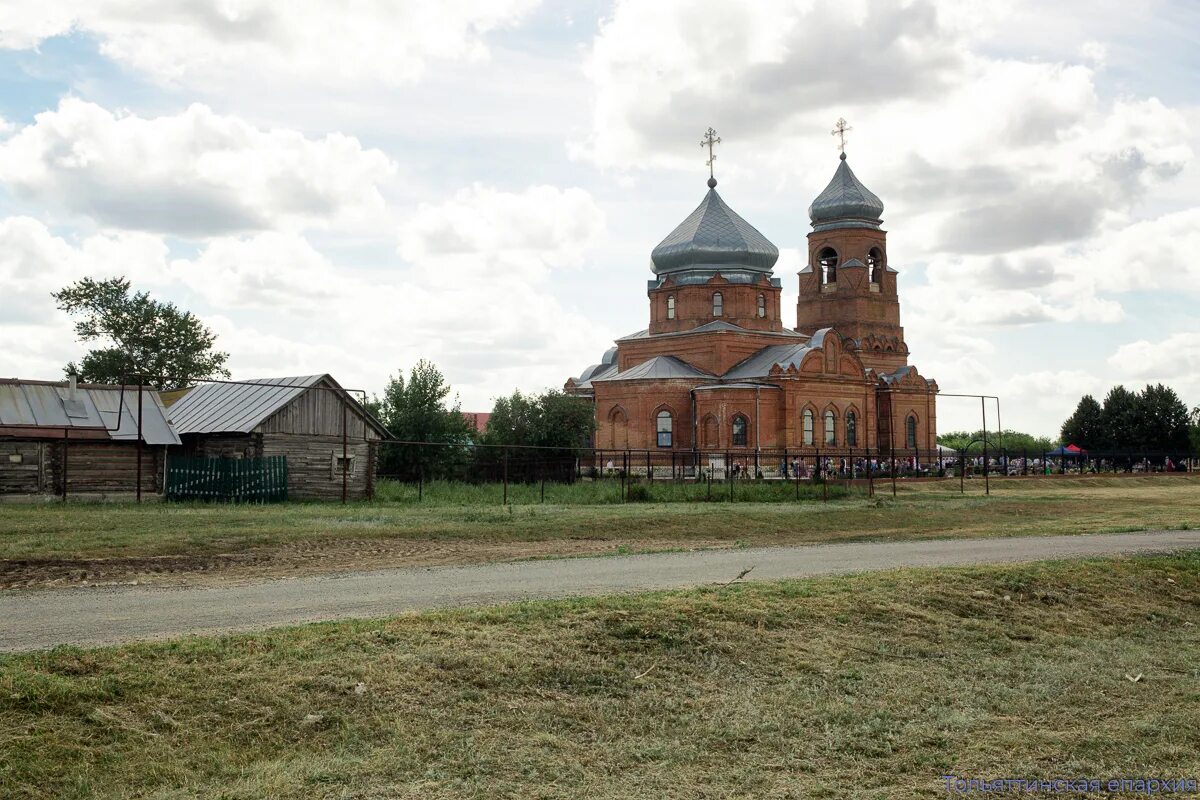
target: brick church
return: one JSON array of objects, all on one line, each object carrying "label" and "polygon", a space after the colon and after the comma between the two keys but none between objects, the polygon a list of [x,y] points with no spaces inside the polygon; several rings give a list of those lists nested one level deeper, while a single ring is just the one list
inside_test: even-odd
[{"label": "brick church", "polygon": [[597,363],[566,383],[566,392],[595,399],[596,448],[742,452],[785,449],[798,453],[859,448],[933,451],[936,447],[936,382],[922,376],[910,362],[900,321],[896,270],[889,265],[882,201],[854,175],[843,151],[832,179],[809,207],[808,264],[800,273],[795,328],[784,324],[781,306],[781,280],[772,273],[779,254],[777,247],[724,202],[711,175],[703,202],[650,253],[654,278],[648,282],[649,328],[618,339]]}]

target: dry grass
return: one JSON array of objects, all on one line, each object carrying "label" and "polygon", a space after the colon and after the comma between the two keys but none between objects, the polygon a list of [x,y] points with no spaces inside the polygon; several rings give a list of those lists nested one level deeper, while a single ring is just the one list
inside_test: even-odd
[{"label": "dry grass", "polygon": [[417,615],[387,621],[323,624],[250,635],[0,657],[0,796],[8,798],[519,798],[932,797],[944,795],[943,773],[974,777],[1195,777],[1200,760],[1200,553],[1183,556],[879,574]]},{"label": "dry grass", "polygon": [[300,541],[311,547],[338,540],[399,539],[410,542],[520,542],[599,538],[614,543],[652,541],[663,547],[687,547],[693,542],[719,540],[764,545],[871,539],[1102,532],[1200,525],[1200,477],[1090,478],[992,481],[992,495],[985,498],[981,481],[968,481],[967,495],[959,496],[957,481],[900,483],[896,500],[883,485],[875,499],[790,503],[683,504],[471,506],[400,506],[380,503],[249,506],[154,504],[0,505],[0,560],[113,558],[224,554],[273,548]]}]

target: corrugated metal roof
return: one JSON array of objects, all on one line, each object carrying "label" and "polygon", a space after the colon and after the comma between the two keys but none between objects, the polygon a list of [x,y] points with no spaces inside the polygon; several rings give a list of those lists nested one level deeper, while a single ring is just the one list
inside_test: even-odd
[{"label": "corrugated metal roof", "polygon": [[[137,423],[138,387],[126,387],[122,401],[121,387],[91,384],[79,385],[73,400],[67,384],[38,381],[0,380],[0,426],[37,426],[53,428],[107,429],[108,437],[120,441],[137,441]],[[181,442],[167,421],[165,410],[156,392],[150,389],[142,389],[142,440],[149,445],[177,445]]]},{"label": "corrugated metal roof", "polygon": [[291,401],[326,377],[325,375],[303,376],[248,380],[240,383],[211,383],[197,386],[171,405],[170,419],[178,433],[248,433]]},{"label": "corrugated metal roof", "polygon": [[[172,404],[169,411],[171,423],[179,434],[202,433],[249,433],[300,395],[324,381],[339,389],[340,385],[328,374],[305,376],[255,379],[234,383],[210,383],[197,386]],[[384,437],[388,436],[386,428],[363,408],[352,396],[347,393],[342,396],[349,402],[355,413],[360,414]]]},{"label": "corrugated metal roof", "polygon": [[661,355],[651,359],[622,372],[599,378],[593,378],[591,382],[647,379],[698,378],[715,378],[713,374],[700,370],[673,356]]},{"label": "corrugated metal roof", "polygon": [[773,345],[762,349],[740,362],[724,374],[723,378],[736,380],[768,376],[772,368],[778,363],[784,369],[793,364],[798,368],[802,359],[813,349],[808,342],[800,344]]}]

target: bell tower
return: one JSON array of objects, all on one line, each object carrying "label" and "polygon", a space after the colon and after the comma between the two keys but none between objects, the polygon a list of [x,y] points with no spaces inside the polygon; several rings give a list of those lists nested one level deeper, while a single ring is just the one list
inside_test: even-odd
[{"label": "bell tower", "polygon": [[858,342],[859,355],[864,365],[882,372],[890,372],[907,365],[908,349],[904,342],[900,318],[895,269],[888,267],[886,233],[882,228],[883,202],[860,182],[848,165],[844,145],[845,121],[840,119],[834,134],[843,137],[840,163],[831,181],[812,203],[809,212],[813,230],[808,235],[808,264],[799,274],[799,296],[797,306],[797,331],[811,335],[821,328],[831,327]]}]

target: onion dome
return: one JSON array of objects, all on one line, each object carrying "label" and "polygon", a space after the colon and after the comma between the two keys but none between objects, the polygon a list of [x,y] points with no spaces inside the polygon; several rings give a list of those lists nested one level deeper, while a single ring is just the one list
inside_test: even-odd
[{"label": "onion dome", "polygon": [[835,228],[862,227],[878,229],[882,222],[881,218],[884,208],[882,201],[862,184],[849,167],[844,152],[840,157],[841,161],[830,183],[813,202],[808,211],[814,230],[819,231]]},{"label": "onion dome", "polygon": [[730,208],[715,190],[716,180],[709,179],[709,190],[701,203],[683,222],[651,252],[652,270],[659,276],[684,272],[717,272],[770,273],[779,256],[779,249]]}]

